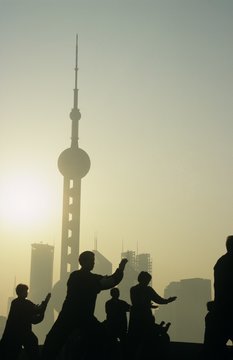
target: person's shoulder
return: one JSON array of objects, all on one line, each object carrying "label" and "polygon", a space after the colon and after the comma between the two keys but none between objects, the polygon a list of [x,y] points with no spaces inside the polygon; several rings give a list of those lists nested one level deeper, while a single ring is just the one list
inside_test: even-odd
[{"label": "person's shoulder", "polygon": [[35,305],[31,300],[27,299],[25,299],[24,302],[25,306],[30,307],[36,307],[36,303]]},{"label": "person's shoulder", "polygon": [[71,272],[67,281],[67,284],[68,286],[73,283],[79,280],[77,279],[80,277],[79,273],[80,275],[80,270],[76,270],[72,272]]},{"label": "person's shoulder", "polygon": [[126,301],[124,300],[119,299],[121,300],[119,300],[121,304],[128,307],[129,306],[131,305]]},{"label": "person's shoulder", "polygon": [[75,270],[69,274],[71,275],[69,276],[75,276],[81,272],[81,270]]},{"label": "person's shoulder", "polygon": [[15,298],[11,301],[10,306],[11,311],[12,310],[16,308],[17,306],[18,308],[19,300],[18,298]]},{"label": "person's shoulder", "polygon": [[133,286],[129,289],[133,291],[134,290],[138,288],[140,286],[137,284]]},{"label": "person's shoulder", "polygon": [[71,272],[69,276],[69,279],[72,279],[78,277],[80,274],[80,270],[76,270],[72,272]]},{"label": "person's shoulder", "polygon": [[226,253],[220,257],[216,262],[214,266],[214,269],[218,267],[219,266],[220,266],[225,263],[228,259],[229,258],[228,253]]}]

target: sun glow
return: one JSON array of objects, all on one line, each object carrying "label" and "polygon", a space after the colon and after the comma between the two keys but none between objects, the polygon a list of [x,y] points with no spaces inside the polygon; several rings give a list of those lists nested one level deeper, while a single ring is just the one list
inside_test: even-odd
[{"label": "sun glow", "polygon": [[7,178],[1,179],[0,188],[0,196],[1,200],[0,205],[0,214],[1,222],[7,223],[11,225],[26,226],[38,225],[46,220],[51,210],[51,201],[50,201],[48,185],[39,178],[31,174],[21,174],[23,175],[8,176]]}]

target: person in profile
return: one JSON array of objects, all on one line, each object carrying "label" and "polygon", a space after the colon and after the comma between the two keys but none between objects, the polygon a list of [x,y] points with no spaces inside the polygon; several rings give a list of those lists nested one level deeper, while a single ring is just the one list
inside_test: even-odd
[{"label": "person in profile", "polygon": [[128,327],[127,313],[129,313],[131,307],[132,306],[125,301],[119,298],[120,296],[120,291],[116,286],[110,290],[111,299],[105,302],[105,307],[106,317],[105,324],[107,333],[111,340],[113,344],[117,344],[119,341],[120,349],[120,356],[124,354],[125,350]]},{"label": "person in profile", "polygon": [[51,296],[50,292],[46,297],[44,301],[39,305],[34,304],[33,302],[27,299],[28,293],[28,286],[24,284],[18,284],[16,288],[17,299],[12,300],[4,331],[0,343],[0,349],[1,359],[8,360],[14,360],[18,359],[22,349],[23,348],[29,360],[35,360],[39,359],[39,352],[38,339],[32,330],[32,324],[39,324],[44,318],[46,307]]},{"label": "person in profile", "polygon": [[42,358],[45,360],[55,360],[74,333],[79,335],[83,339],[87,340],[86,348],[93,351],[98,344],[101,334],[102,325],[94,315],[95,307],[97,296],[101,291],[109,289],[119,284],[123,277],[125,266],[128,260],[126,259],[122,259],[117,269],[112,275],[106,276],[92,273],[95,262],[95,254],[90,251],[83,251],[79,257],[79,261],[81,268],[71,273],[67,282],[67,293],[61,310],[57,319],[46,337],[42,352]]},{"label": "person in profile", "polygon": [[214,266],[214,300],[207,305],[208,312],[205,319],[204,349],[207,357],[211,354],[214,355],[214,359],[225,359],[228,355],[227,342],[232,339],[233,335],[233,235],[229,235],[226,240],[226,253],[219,258]]},{"label": "person in profile", "polygon": [[150,344],[153,343],[153,353],[156,349],[155,341],[159,339],[158,335],[160,336],[166,333],[170,325],[170,323],[164,326],[164,322],[159,327],[155,322],[155,318],[151,310],[158,307],[153,303],[160,304],[167,304],[176,300],[177,296],[170,297],[166,299],[160,296],[149,284],[152,278],[151,274],[145,271],[141,271],[138,276],[138,284],[130,288],[130,296],[132,305],[130,313],[128,335],[130,349],[134,349],[137,358],[143,357],[147,350],[150,354]]}]

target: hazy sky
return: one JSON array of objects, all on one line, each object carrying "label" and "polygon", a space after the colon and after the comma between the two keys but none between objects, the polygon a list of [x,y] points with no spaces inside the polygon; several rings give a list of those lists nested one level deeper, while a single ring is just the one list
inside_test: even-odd
[{"label": "hazy sky", "polygon": [[212,279],[213,266],[219,256],[225,252],[225,237],[233,231],[233,74],[232,70],[233,58],[233,2],[229,0],[45,0],[0,0],[0,167],[0,314],[6,313],[7,297],[13,294],[14,282],[29,282],[31,243],[41,242],[55,245],[55,282],[58,277],[60,262],[61,223],[63,179],[57,168],[57,160],[60,153],[70,145],[71,122],[69,116],[73,101],[75,36],[79,34],[79,106],[82,116],[80,123],[80,147],[90,155],[91,170],[82,181],[81,225],[81,250],[93,249],[95,235],[98,239],[98,249],[117,266],[122,249],[150,253],[153,261],[153,285],[161,294],[170,281],[196,277]]}]

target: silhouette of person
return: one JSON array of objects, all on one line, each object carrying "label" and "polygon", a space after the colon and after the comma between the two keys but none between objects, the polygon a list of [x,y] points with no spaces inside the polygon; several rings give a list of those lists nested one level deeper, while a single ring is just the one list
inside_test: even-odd
[{"label": "silhouette of person", "polygon": [[120,351],[123,355],[125,349],[128,326],[127,314],[132,306],[125,301],[119,298],[120,294],[119,288],[115,287],[110,290],[111,299],[105,302],[106,321],[105,321],[107,332],[111,339],[115,342],[120,341]]},{"label": "silhouette of person", "polygon": [[43,320],[46,308],[51,295],[50,292],[39,306],[27,299],[28,293],[28,286],[24,284],[18,284],[16,288],[17,299],[12,300],[8,316],[2,338],[1,337],[0,347],[1,359],[13,360],[18,358],[23,346],[25,352],[30,360],[35,360],[39,359],[39,351],[38,340],[32,329],[32,324],[38,324]]},{"label": "silhouette of person", "polygon": [[119,284],[123,277],[125,266],[128,260],[123,258],[116,270],[110,277],[92,273],[95,262],[95,254],[90,251],[85,251],[79,255],[79,262],[81,266],[80,270],[73,271],[70,275],[67,284],[67,293],[61,310],[57,319],[46,337],[42,352],[43,358],[45,360],[52,360],[57,358],[63,347],[72,335],[74,332],[80,334],[82,338],[93,341],[98,338],[102,324],[98,321],[94,315],[95,306],[97,295],[103,290],[109,289]]},{"label": "silhouette of person", "polygon": [[215,302],[213,301],[208,301],[206,305],[207,307],[207,313],[205,317],[205,322],[204,341],[202,354],[205,359],[221,359],[224,351],[225,343],[225,329],[223,332],[221,329],[221,319],[219,315],[218,311],[216,311]]},{"label": "silhouette of person", "polygon": [[[130,288],[130,296],[132,305],[130,313],[128,334],[129,344],[130,347],[135,349],[135,354],[139,357],[143,354],[143,350],[152,339],[154,339],[155,333],[158,333],[158,326],[155,325],[155,319],[151,309],[157,307],[152,303],[161,304],[167,304],[176,300],[176,296],[170,297],[166,299],[160,296],[149,284],[152,278],[151,274],[145,271],[141,271],[138,276],[138,284]],[[161,326],[160,330],[164,330],[165,334],[169,326],[166,327]]]},{"label": "silhouette of person", "polygon": [[227,252],[219,258],[214,266],[214,301],[207,304],[208,312],[205,319],[204,347],[206,354],[210,352],[214,355],[216,359],[222,359],[227,356],[227,343],[229,339],[232,339],[233,331],[233,235],[229,235],[226,240],[226,248]]}]

